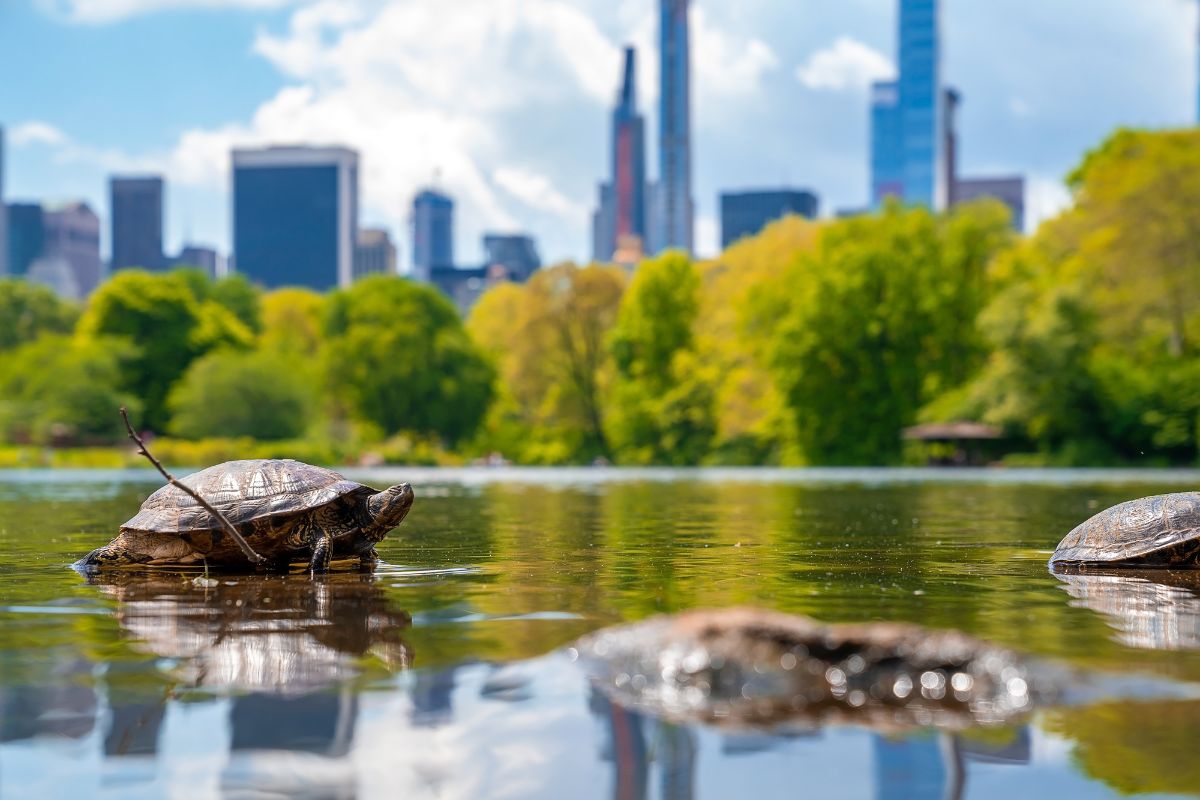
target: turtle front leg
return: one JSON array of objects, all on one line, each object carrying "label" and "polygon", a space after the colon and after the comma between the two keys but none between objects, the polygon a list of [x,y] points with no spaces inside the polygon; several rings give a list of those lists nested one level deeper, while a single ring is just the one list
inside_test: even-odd
[{"label": "turtle front leg", "polygon": [[332,536],[327,532],[322,532],[313,547],[312,556],[310,562],[310,575],[319,572],[323,573],[328,571],[332,556]]}]

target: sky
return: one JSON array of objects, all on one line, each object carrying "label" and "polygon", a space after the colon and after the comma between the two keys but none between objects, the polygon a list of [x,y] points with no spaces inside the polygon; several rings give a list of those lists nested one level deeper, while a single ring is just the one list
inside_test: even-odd
[{"label": "sky", "polygon": [[[185,241],[230,248],[229,151],[234,146],[301,143],[350,145],[360,151],[362,225],[389,228],[406,266],[412,250],[406,223],[412,196],[423,186],[438,185],[456,198],[455,254],[461,266],[479,263],[484,231],[532,233],[546,263],[590,257],[590,215],[608,166],[609,114],[619,86],[621,45],[637,46],[640,106],[647,119],[647,175],[657,177],[657,0],[0,0],[0,123],[7,131],[6,200],[87,200],[108,226],[107,176],[158,171],[167,177],[166,242],[172,253]],[[964,95],[959,117],[960,171],[964,176],[1021,173],[1029,181],[1027,207],[1032,226],[1070,202],[1061,178],[1117,126],[1161,128],[1192,125],[1197,115],[1197,8],[1187,0],[942,0],[944,80]],[[693,168],[698,253],[711,256],[718,248],[717,195],[724,190],[794,186],[817,191],[823,215],[866,205],[868,194],[868,84],[894,74],[896,0],[692,0]]]}]

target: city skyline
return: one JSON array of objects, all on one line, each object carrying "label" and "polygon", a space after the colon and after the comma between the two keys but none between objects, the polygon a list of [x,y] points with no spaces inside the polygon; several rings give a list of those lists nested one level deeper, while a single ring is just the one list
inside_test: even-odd
[{"label": "city skyline", "polygon": [[[590,256],[589,208],[593,205],[622,45],[629,40],[643,53],[638,88],[643,112],[657,110],[657,1],[625,2],[610,10],[599,3],[538,0],[501,26],[499,11],[481,10],[497,52],[464,54],[459,64],[443,63],[454,40],[469,35],[456,19],[437,19],[429,3],[346,3],[345,17],[321,17],[307,0],[272,9],[211,10],[186,2],[71,0],[54,6],[19,1],[0,10],[1,52],[0,67],[16,68],[23,46],[49,59],[46,71],[0,93],[0,111],[9,130],[6,194],[11,201],[83,198],[106,220],[108,174],[161,171],[169,182],[165,249],[174,253],[184,241],[209,242],[228,253],[232,235],[227,199],[227,146],[304,141],[351,146],[364,154],[363,227],[385,227],[402,244],[410,197],[436,173],[460,205],[455,243],[464,263],[477,263],[484,230],[524,230],[536,235],[547,262]],[[1061,176],[1118,123],[1154,127],[1190,124],[1195,118],[1196,53],[1194,5],[1174,0],[1151,0],[1131,14],[1128,3],[1057,4],[1052,10],[1024,0],[986,9],[945,3],[943,81],[962,90],[970,101],[960,121],[965,174],[1027,173],[1031,178],[1028,215],[1035,223],[1066,201]],[[895,50],[896,3],[853,0],[835,10],[813,2],[801,9],[759,2],[739,12],[701,1],[691,4],[698,255],[713,255],[717,242],[717,193],[730,187],[805,185],[821,194],[825,211],[867,205],[867,85],[888,74]],[[153,55],[159,38],[186,24],[207,50],[189,69],[170,67],[163,76],[136,66]],[[104,86],[93,92],[68,70],[72,53],[93,65]],[[378,107],[387,94],[370,80],[392,70],[399,85],[392,109]],[[440,64],[430,86],[413,88],[405,70]],[[387,61],[380,40],[386,33],[393,49],[412,44],[410,62]],[[522,39],[533,68],[528,74],[507,64]],[[343,58],[351,43],[361,46],[365,66],[355,73]],[[1083,77],[1070,66],[1098,52],[1109,54]],[[104,57],[136,35],[142,43],[124,60]],[[382,150],[378,140],[401,125],[413,130]],[[78,103],[55,102],[48,80],[62,93],[81,92]],[[647,140],[658,142],[658,113],[647,113]],[[381,115],[377,131],[363,130],[366,111]],[[422,49],[414,39],[433,30],[439,34]],[[452,134],[445,142],[430,138],[444,129]],[[160,97],[165,80],[178,90]]]}]

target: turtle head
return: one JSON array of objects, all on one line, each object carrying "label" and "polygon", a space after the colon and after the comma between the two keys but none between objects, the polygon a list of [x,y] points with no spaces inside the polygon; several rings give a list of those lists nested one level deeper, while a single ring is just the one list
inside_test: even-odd
[{"label": "turtle head", "polygon": [[403,521],[413,504],[414,494],[411,486],[406,482],[388,488],[367,497],[366,506],[371,522],[366,531],[368,537],[373,541],[379,541],[391,530],[396,527]]}]

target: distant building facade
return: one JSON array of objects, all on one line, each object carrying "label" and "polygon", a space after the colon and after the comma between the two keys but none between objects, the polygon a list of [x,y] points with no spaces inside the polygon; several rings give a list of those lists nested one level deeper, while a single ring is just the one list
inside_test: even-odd
[{"label": "distant building facade", "polygon": [[943,141],[942,114],[944,97],[941,84],[939,0],[899,0],[898,51],[898,77],[896,81],[874,84],[872,95],[872,203],[877,209],[889,195],[906,203],[937,209],[946,203],[946,193],[942,175],[941,150]]},{"label": "distant building facade", "polygon": [[412,278],[427,282],[432,279],[432,273],[435,268],[446,268],[454,266],[453,237],[454,202],[449,196],[433,189],[424,189],[414,197],[412,211],[412,253],[413,265]]},{"label": "distant building facade", "polygon": [[348,286],[352,280],[358,216],[358,154],[349,148],[291,146],[260,149],[241,149],[233,151],[233,235],[235,268],[252,281],[266,287],[301,286],[321,291]]},{"label": "distant building facade", "polygon": [[502,266],[492,271],[486,266],[470,268],[461,268],[450,266],[437,266],[430,271],[429,281],[452,301],[462,316],[467,316],[475,303],[484,292],[492,286],[509,279]]},{"label": "distant building facade", "polygon": [[359,231],[355,256],[354,275],[355,280],[367,275],[374,274],[397,275],[397,252],[388,232],[383,229],[370,228]]},{"label": "distant building facade", "polygon": [[660,42],[659,189],[658,208],[652,216],[659,229],[653,239],[658,249],[680,249],[693,253],[693,228],[694,206],[691,189],[690,78],[689,13],[690,0],[660,0]]},{"label": "distant building facade", "polygon": [[901,132],[902,128],[899,106],[899,86],[894,80],[873,83],[871,94],[871,129],[870,136],[871,158],[871,204],[873,208],[881,208],[888,197],[902,198],[904,189],[904,164]]},{"label": "distant building facade", "polygon": [[216,279],[224,276],[223,264],[219,254],[215,249],[203,245],[187,244],[182,247],[179,253],[171,262],[171,267],[193,267],[201,269],[211,278]]},{"label": "distant building facade", "polygon": [[724,249],[742,237],[756,235],[770,222],[790,214],[795,214],[811,219],[817,218],[818,210],[818,198],[812,191],[798,189],[778,189],[721,193],[719,198],[721,218],[721,245]]},{"label": "distant building facade", "polygon": [[68,264],[75,281],[78,297],[87,297],[100,282],[103,272],[100,250],[100,220],[93,210],[84,202],[72,202],[65,205],[43,209],[43,248],[40,258],[59,259]]},{"label": "distant building facade", "polygon": [[164,266],[163,235],[163,205],[164,183],[160,176],[142,176],[138,177],[114,177],[110,179],[111,269],[136,268],[158,270]]},{"label": "distant building facade", "polygon": [[485,266],[489,268],[499,266],[505,269],[509,280],[524,282],[542,265],[533,237],[523,234],[484,234],[483,243],[485,254]]},{"label": "distant building facade", "polygon": [[627,46],[624,51],[623,77],[612,119],[610,171],[610,181],[600,188],[600,204],[593,225],[596,232],[593,248],[597,261],[610,261],[617,247],[617,242],[623,237],[635,236],[643,240],[646,235],[646,186],[645,165],[644,120],[637,110],[636,93],[636,55],[633,48]]},{"label": "distant building facade", "polygon": [[28,203],[14,203],[7,206],[8,226],[7,249],[9,274],[20,277],[26,275],[34,261],[41,257],[45,249],[45,229],[43,208],[40,204]]},{"label": "distant building facade", "polygon": [[992,198],[1002,202],[1010,209],[1012,225],[1015,231],[1022,232],[1025,228],[1025,179],[1021,176],[1004,176],[961,179],[957,181],[954,191],[955,204],[960,204],[983,198]]}]

